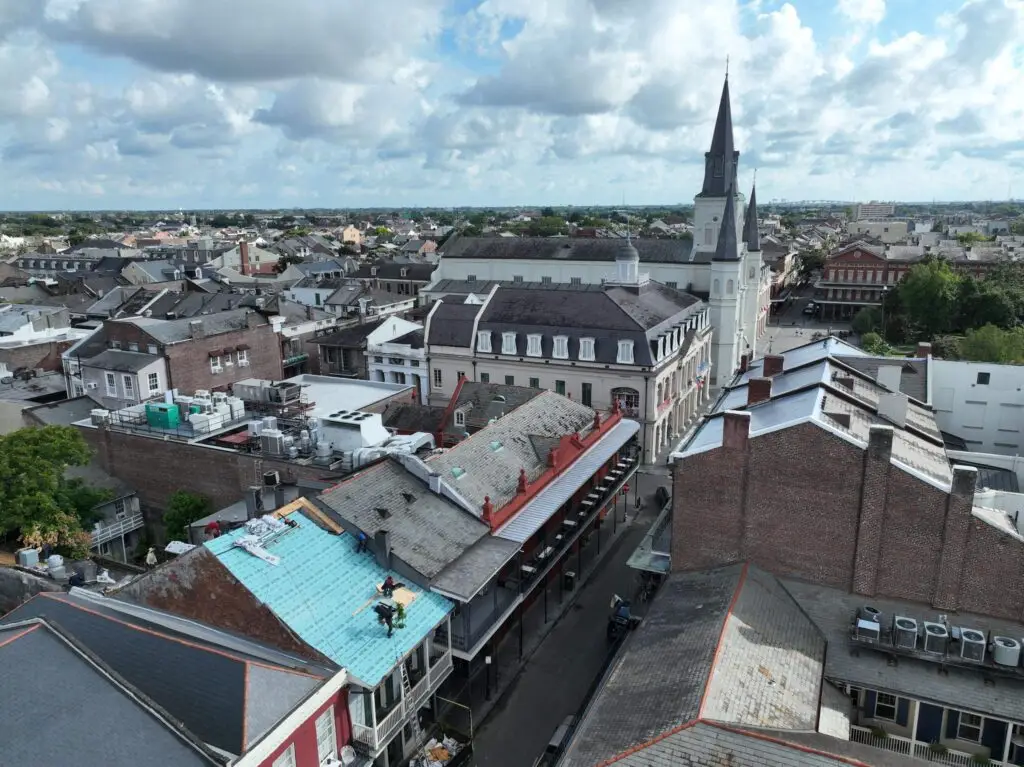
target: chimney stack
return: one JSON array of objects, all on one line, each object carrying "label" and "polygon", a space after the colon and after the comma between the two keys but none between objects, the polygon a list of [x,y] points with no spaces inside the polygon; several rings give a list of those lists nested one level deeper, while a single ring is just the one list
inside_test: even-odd
[{"label": "chimney stack", "polygon": [[759,378],[751,378],[748,383],[748,395],[747,406],[770,400],[772,394],[772,380],[769,378]]},{"label": "chimney stack", "polygon": [[245,494],[246,512],[246,519],[251,520],[263,516],[263,498],[262,494],[263,490],[261,486],[250,486]]},{"label": "chimney stack", "polygon": [[762,370],[763,377],[772,377],[783,372],[784,358],[782,355],[776,355],[770,354],[763,357]]},{"label": "chimney stack", "polygon": [[723,415],[724,420],[723,435],[723,447],[732,449],[745,450],[748,444],[751,413],[744,411],[726,410]]},{"label": "chimney stack", "polygon": [[738,371],[741,374],[747,372],[749,365],[750,355],[748,354],[741,355]]},{"label": "chimney stack", "polygon": [[382,529],[377,531],[374,537],[375,545],[375,554],[377,562],[382,568],[391,570],[391,543],[389,531]]},{"label": "chimney stack", "polygon": [[189,328],[191,339],[202,339],[205,335],[204,324],[202,320],[191,320],[189,323]]},{"label": "chimney stack", "polygon": [[249,258],[248,243],[245,239],[239,240],[239,246],[241,266],[241,273],[245,276],[249,276],[251,272]]},{"label": "chimney stack", "polygon": [[917,358],[926,358],[932,356],[932,344],[928,342],[920,342],[917,344],[916,355]]},{"label": "chimney stack", "polygon": [[877,383],[891,392],[899,392],[902,376],[902,363],[896,364],[888,364],[880,365],[876,376]]},{"label": "chimney stack", "polygon": [[906,425],[908,402],[908,396],[900,392],[888,393],[879,394],[877,409],[877,414],[883,418],[902,428]]}]

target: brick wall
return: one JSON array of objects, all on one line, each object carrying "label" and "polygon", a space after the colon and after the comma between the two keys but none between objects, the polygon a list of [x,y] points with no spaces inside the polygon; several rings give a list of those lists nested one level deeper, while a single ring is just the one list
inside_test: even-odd
[{"label": "brick wall", "polygon": [[209,498],[215,510],[239,501],[248,487],[262,480],[262,472],[279,470],[283,481],[324,478],[330,474],[322,467],[300,465],[286,461],[263,459],[258,468],[255,456],[229,450],[212,448],[149,436],[106,429],[80,427],[87,442],[94,451],[97,462],[105,471],[137,490],[150,532],[160,541],[162,513],[171,493],[184,489]]},{"label": "brick wall", "polygon": [[73,342],[69,341],[52,341],[50,342],[0,349],[0,362],[6,363],[8,370],[13,371],[21,367],[32,368],[41,368],[48,371],[63,371],[61,353],[71,346]]},{"label": "brick wall", "polygon": [[891,432],[887,427],[875,428],[867,451],[813,425],[803,424],[755,437],[739,447],[722,447],[678,461],[674,470],[672,567],[676,570],[696,570],[747,560],[774,572],[866,595],[916,601],[944,611],[961,610],[1018,621],[1024,620],[1024,544],[971,515],[976,470],[960,466],[954,474],[953,492],[945,492],[890,464]]},{"label": "brick wall", "polygon": [[[268,324],[252,326],[248,329],[199,338],[167,346],[165,352],[170,370],[171,386],[184,393],[202,389],[209,390],[223,388],[234,382],[248,378],[260,378],[278,381],[282,375],[282,363],[279,339]],[[231,366],[216,374],[211,372],[209,355],[211,351],[233,349],[241,343],[251,346],[247,351],[249,367]]]}]

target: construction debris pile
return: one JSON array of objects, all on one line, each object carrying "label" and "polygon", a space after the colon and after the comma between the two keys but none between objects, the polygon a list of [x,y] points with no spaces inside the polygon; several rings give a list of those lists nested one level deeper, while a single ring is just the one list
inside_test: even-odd
[{"label": "construction debris pile", "polygon": [[410,761],[410,767],[443,767],[454,764],[455,757],[463,750],[464,745],[450,737],[445,737],[440,742],[435,738],[431,738],[422,748],[419,754]]}]

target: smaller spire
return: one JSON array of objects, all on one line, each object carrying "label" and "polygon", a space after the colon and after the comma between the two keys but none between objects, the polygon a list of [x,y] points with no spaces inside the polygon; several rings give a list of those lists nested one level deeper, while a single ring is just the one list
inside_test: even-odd
[{"label": "smaller spire", "polygon": [[726,59],[725,76],[726,81],[728,80],[729,72],[729,61],[730,57],[727,53]]},{"label": "smaller spire", "polygon": [[737,236],[735,205],[735,195],[731,186],[727,191],[725,207],[715,253],[712,261],[739,261],[740,257]]},{"label": "smaller spire", "polygon": [[761,251],[758,224],[758,215],[756,197],[756,169],[755,171],[755,181],[751,193],[746,213],[744,229],[744,239],[748,251],[753,252],[757,252]]}]

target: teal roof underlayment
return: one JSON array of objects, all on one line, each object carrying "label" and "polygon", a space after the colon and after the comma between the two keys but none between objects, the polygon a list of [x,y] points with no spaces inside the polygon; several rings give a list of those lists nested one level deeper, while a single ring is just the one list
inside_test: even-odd
[{"label": "teal roof underlayment", "polygon": [[403,579],[379,566],[371,553],[356,553],[355,537],[345,533],[338,535],[327,532],[299,513],[289,515],[299,526],[284,531],[264,547],[268,552],[280,558],[279,564],[271,564],[232,544],[247,531],[244,527],[204,543],[242,585],[267,606],[306,643],[345,668],[351,676],[369,688],[375,687],[397,663],[399,659],[418,646],[454,607],[446,598],[407,583],[406,587],[417,596],[406,608],[405,628],[395,630],[390,640],[372,608],[381,599],[375,589],[390,573],[398,582]]}]

